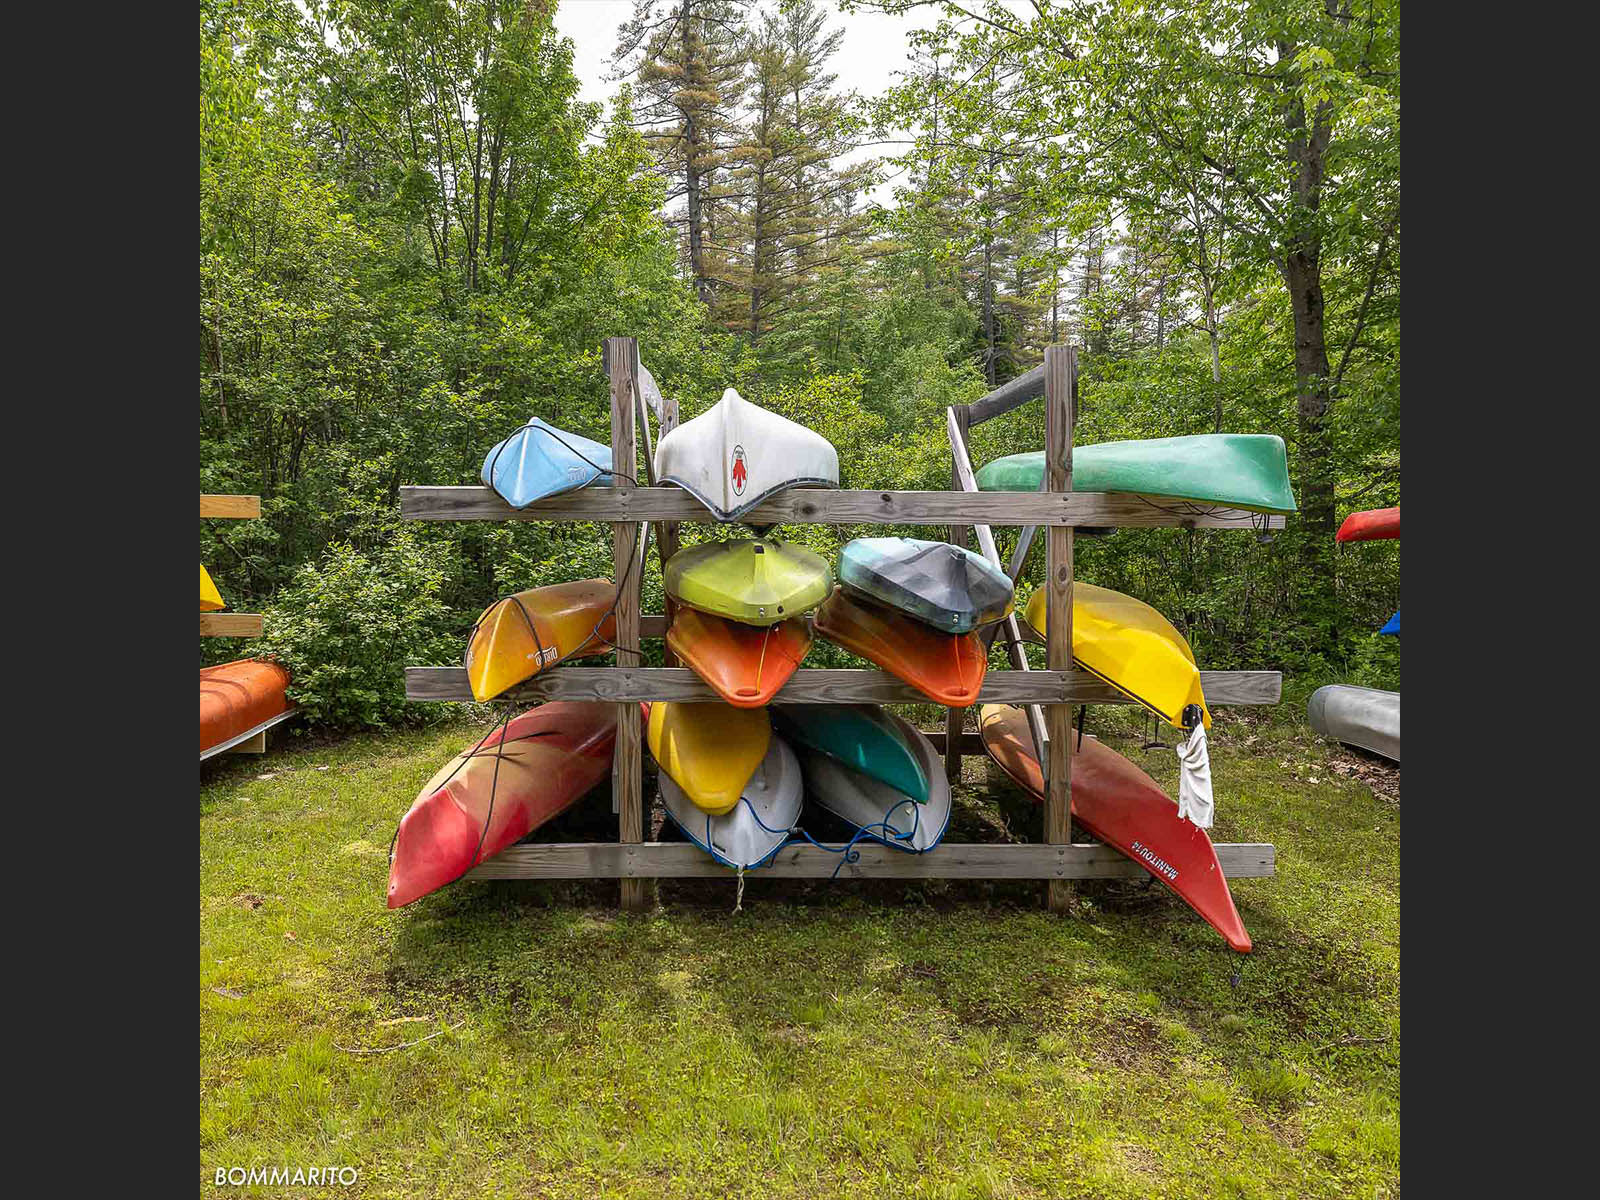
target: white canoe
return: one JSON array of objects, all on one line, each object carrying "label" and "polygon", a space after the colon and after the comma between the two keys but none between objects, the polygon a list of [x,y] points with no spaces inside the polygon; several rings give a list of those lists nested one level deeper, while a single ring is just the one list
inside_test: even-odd
[{"label": "white canoe", "polygon": [[940,842],[948,826],[951,809],[951,790],[941,760],[930,741],[921,732],[894,714],[884,713],[899,728],[920,759],[929,784],[929,799],[923,804],[879,781],[845,766],[836,758],[802,747],[798,750],[807,795],[815,802],[857,828],[865,836],[911,853],[929,852]]},{"label": "white canoe", "polygon": [[802,802],[802,772],[794,751],[774,734],[765,757],[743,789],[738,803],[726,813],[714,817],[701,810],[664,770],[658,775],[661,795],[668,814],[688,838],[722,864],[735,868],[764,866],[784,843],[799,816]]},{"label": "white canoe", "polygon": [[1396,762],[1400,762],[1400,693],[1347,685],[1327,685],[1316,690],[1308,700],[1308,718],[1313,729],[1326,736],[1386,757]]},{"label": "white canoe", "polygon": [[791,487],[839,487],[839,455],[830,443],[814,431],[746,401],[730,387],[710,410],[668,432],[656,447],[655,470],[658,483],[679,485],[699,499],[720,521],[733,521],[775,492]]}]

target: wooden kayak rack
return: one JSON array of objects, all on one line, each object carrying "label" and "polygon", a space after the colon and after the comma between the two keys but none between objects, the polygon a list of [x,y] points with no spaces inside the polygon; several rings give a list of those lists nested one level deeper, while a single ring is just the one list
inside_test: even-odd
[{"label": "wooden kayak rack", "polygon": [[[264,632],[264,616],[254,613],[211,612],[200,614],[200,637],[260,638]],[[200,493],[200,519],[258,519],[261,514],[260,496],[256,495],[210,494]],[[288,710],[235,737],[210,748],[200,754],[200,762],[223,753],[260,754],[266,752],[266,731],[296,714],[292,705]]]},{"label": "wooden kayak rack", "polygon": [[[952,449],[952,490],[789,489],[761,504],[740,519],[758,524],[896,524],[946,527],[949,540],[962,546],[975,526],[981,548],[993,550],[988,526],[1036,527],[1047,531],[1047,671],[1029,670],[1022,643],[1027,638],[1014,616],[998,632],[1004,634],[1014,670],[989,670],[978,700],[1040,705],[1047,747],[1043,844],[943,843],[924,855],[858,842],[859,859],[840,866],[838,855],[804,843],[787,845],[757,874],[770,877],[1037,879],[1047,881],[1047,905],[1056,912],[1071,904],[1067,880],[1141,876],[1143,869],[1111,847],[1070,841],[1071,705],[1131,702],[1088,673],[1070,666],[1073,531],[1077,527],[1283,528],[1283,516],[1157,502],[1139,496],[1072,492],[1070,459],[1076,410],[1076,350],[1048,346],[1043,364],[971,404],[947,410]],[[617,843],[517,843],[473,868],[465,879],[620,879],[622,908],[643,909],[651,878],[716,878],[735,874],[689,842],[644,842],[641,701],[716,700],[716,693],[668,652],[663,668],[631,665],[640,658],[640,638],[664,636],[674,605],[666,613],[640,615],[640,572],[626,568],[636,552],[639,522],[654,522],[663,563],[677,549],[679,521],[712,521],[704,505],[679,487],[637,486],[618,475],[611,487],[589,487],[512,510],[492,489],[480,486],[401,486],[401,516],[415,521],[610,521],[613,533],[613,579],[627,579],[617,603],[615,642],[629,663],[598,667],[565,666],[535,676],[506,695],[527,704],[549,700],[609,700],[620,705],[611,791],[620,833]],[[1041,395],[1045,398],[1047,464],[1043,487],[1036,493],[977,492],[965,441],[969,429]],[[929,703],[927,696],[882,670],[799,669],[777,695],[785,703]],[[636,414],[646,411],[639,388],[638,340],[626,336],[605,340],[614,464],[639,462]],[[1202,672],[1207,705],[1277,704],[1281,695],[1281,673],[1275,671]],[[407,667],[406,698],[413,701],[472,701],[465,670],[459,667]],[[952,780],[959,778],[961,756],[984,753],[979,733],[964,728],[964,709],[949,709],[945,730],[924,731],[943,756]],[[1217,844],[1218,859],[1228,877],[1263,877],[1276,873],[1272,844]],[[661,433],[676,427],[677,403],[668,400],[661,415]],[[1033,531],[1027,528],[1009,571],[1014,580]],[[643,427],[645,459],[653,454],[647,418]]]}]

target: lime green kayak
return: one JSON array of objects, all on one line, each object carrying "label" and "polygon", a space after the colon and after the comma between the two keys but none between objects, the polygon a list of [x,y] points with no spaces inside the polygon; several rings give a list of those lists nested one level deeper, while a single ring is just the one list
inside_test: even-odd
[{"label": "lime green kayak", "polygon": [[805,614],[828,597],[833,587],[832,573],[826,560],[805,548],[773,538],[712,542],[689,547],[673,555],[664,568],[664,584],[667,595],[687,606],[744,624],[768,626]]},{"label": "lime green kayak", "polygon": [[[1279,436],[1267,434],[1213,434],[1165,438],[1115,441],[1074,447],[1072,488],[1077,491],[1134,493],[1170,497],[1260,512],[1293,513],[1297,506],[1289,483],[1285,445]],[[1043,451],[1011,455],[986,464],[976,475],[980,491],[1038,491],[1044,470]]]}]

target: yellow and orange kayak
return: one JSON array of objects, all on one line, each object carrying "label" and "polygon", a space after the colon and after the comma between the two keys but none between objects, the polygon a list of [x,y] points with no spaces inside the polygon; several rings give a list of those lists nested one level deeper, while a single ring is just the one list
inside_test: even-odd
[{"label": "yellow and orange kayak", "polygon": [[659,702],[649,705],[647,740],[652,755],[660,766],[700,810],[714,817],[734,809],[744,788],[766,756],[772,736],[770,718],[765,708],[738,708],[718,702]]},{"label": "yellow and orange kayak", "polygon": [[[1079,581],[1073,584],[1072,623],[1072,655],[1078,664],[1172,725],[1185,729],[1184,709],[1191,704],[1199,707],[1203,724],[1209,729],[1211,722],[1202,691],[1199,671],[1187,640],[1154,607],[1125,594]],[[1026,608],[1026,622],[1041,636],[1045,635],[1047,592],[1042,587],[1034,592]]]},{"label": "yellow and orange kayak", "polygon": [[202,563],[200,569],[200,612],[217,611],[223,609],[225,605],[214,583]]},{"label": "yellow and orange kayak", "polygon": [[485,702],[568,657],[604,651],[615,636],[616,586],[608,579],[596,578],[530,589],[499,600],[485,610],[472,629],[464,661],[474,699]]}]

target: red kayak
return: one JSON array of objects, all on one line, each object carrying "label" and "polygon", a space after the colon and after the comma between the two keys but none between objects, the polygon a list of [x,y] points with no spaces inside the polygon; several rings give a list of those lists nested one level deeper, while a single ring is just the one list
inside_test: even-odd
[{"label": "red kayak", "polygon": [[810,630],[804,618],[791,618],[770,626],[747,625],[685,606],[678,607],[666,636],[667,646],[732,706],[747,708],[766,706],[797,669],[813,642]]},{"label": "red kayak", "polygon": [[400,824],[392,856],[387,907],[399,908],[457,879],[480,862],[522,838],[568,808],[611,773],[618,705],[598,702],[551,702],[531,709],[494,730],[444,766],[423,788]]},{"label": "red kayak", "polygon": [[200,753],[249,731],[266,721],[287,711],[292,707],[286,696],[290,675],[286,669],[275,663],[258,660],[240,660],[200,669]]},{"label": "red kayak", "polygon": [[[1078,741],[1074,735],[1071,781],[1072,816],[1097,839],[1127,855],[1177,895],[1221,934],[1233,950],[1250,953],[1253,944],[1238,914],[1210,839],[1204,830],[1178,815],[1176,804],[1144,771],[1091,736]],[[979,723],[986,752],[1016,783],[1042,802],[1045,788],[1024,710],[1010,706],[984,705]]]},{"label": "red kayak", "polygon": [[963,709],[975,703],[988,670],[987,652],[977,632],[954,634],[937,630],[904,614],[864,601],[838,587],[814,615],[815,632],[889,671],[940,704]]},{"label": "red kayak", "polygon": [[1400,508],[1396,506],[1391,508],[1353,512],[1344,520],[1336,534],[1336,541],[1343,542],[1388,539],[1398,539],[1400,535]]}]

